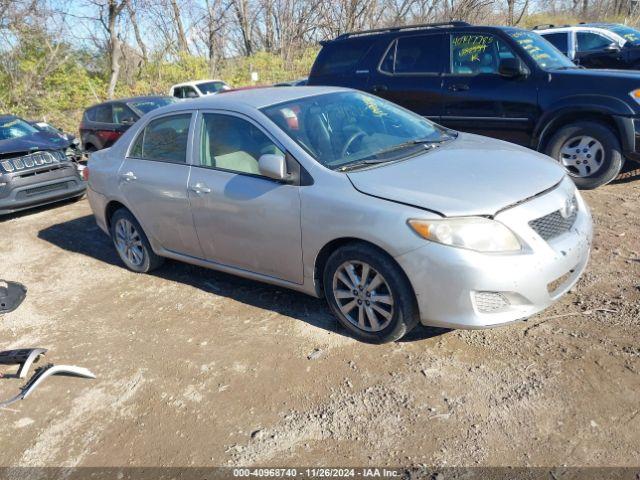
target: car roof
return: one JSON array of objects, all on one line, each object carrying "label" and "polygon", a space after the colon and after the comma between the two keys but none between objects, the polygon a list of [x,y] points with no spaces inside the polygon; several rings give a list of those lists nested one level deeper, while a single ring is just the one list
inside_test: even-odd
[{"label": "car roof", "polygon": [[92,105],[85,110],[88,110],[100,106],[105,105],[109,105],[115,103],[127,103],[135,101],[144,101],[160,99],[166,98],[170,99],[174,99],[174,97],[166,95],[149,95],[147,96],[140,96],[114,99]]},{"label": "car roof", "polygon": [[440,31],[445,32],[483,31],[487,32],[506,31],[519,31],[524,29],[516,27],[506,26],[494,26],[466,24],[465,22],[454,22],[450,23],[417,25],[411,25],[403,27],[391,27],[387,29],[380,29],[357,32],[352,32],[339,35],[332,40],[322,41],[321,45],[329,44],[335,42],[346,42],[354,40],[365,39],[377,40],[381,38],[396,38],[400,36],[405,36],[414,35],[427,32],[432,33]]},{"label": "car roof", "polygon": [[274,87],[269,87],[229,91],[222,94],[201,97],[163,107],[154,111],[154,115],[187,110],[208,109],[248,109],[258,109],[277,104],[312,96],[337,92],[352,91],[354,90],[338,87],[327,87],[293,86],[288,88]]},{"label": "car roof", "polygon": [[3,114],[5,115],[0,115],[0,121],[6,121],[20,118],[12,114]]},{"label": "car roof", "polygon": [[185,86],[194,86],[201,83],[212,82],[219,82],[227,84],[223,80],[219,79],[203,79],[201,80],[197,80],[179,83],[172,86],[171,88],[173,88]]},{"label": "car roof", "polygon": [[545,25],[544,28],[540,28],[541,26],[534,27],[533,31],[538,33],[542,32],[546,33],[551,32],[560,32],[576,30],[585,29],[593,29],[595,28],[606,29],[619,24],[609,23],[583,23],[576,25],[561,25],[557,26],[553,25]]}]

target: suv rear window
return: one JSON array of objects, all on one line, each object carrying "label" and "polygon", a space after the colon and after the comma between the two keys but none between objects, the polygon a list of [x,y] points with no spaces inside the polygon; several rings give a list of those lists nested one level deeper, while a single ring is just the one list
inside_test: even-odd
[{"label": "suv rear window", "polygon": [[325,45],[321,51],[314,65],[313,71],[312,75],[331,75],[351,73],[355,70],[357,65],[366,53],[371,45],[371,39],[355,39],[355,40],[332,42]]}]

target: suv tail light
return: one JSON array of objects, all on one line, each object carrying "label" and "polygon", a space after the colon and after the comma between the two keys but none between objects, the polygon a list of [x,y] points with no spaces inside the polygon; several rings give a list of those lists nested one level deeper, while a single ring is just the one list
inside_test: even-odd
[{"label": "suv tail light", "polygon": [[97,130],[96,135],[104,142],[115,142],[122,134],[123,133],[117,131],[101,130]]},{"label": "suv tail light", "polygon": [[78,165],[78,169],[81,176],[84,181],[88,181],[89,179],[89,169],[87,165]]}]

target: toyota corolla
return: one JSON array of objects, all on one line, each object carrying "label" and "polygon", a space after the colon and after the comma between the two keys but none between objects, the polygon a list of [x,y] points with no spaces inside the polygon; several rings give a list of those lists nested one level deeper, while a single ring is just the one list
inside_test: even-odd
[{"label": "toyota corolla", "polygon": [[379,343],[399,339],[419,323],[452,328],[479,328],[495,326],[527,318],[552,304],[576,283],[588,263],[593,223],[587,206],[564,170],[547,156],[505,142],[448,130],[378,97],[347,89],[316,87],[243,90],[168,106],[145,115],[112,148],[92,154],[89,164],[89,199],[99,226],[110,235],[122,262],[134,272],[149,272],[170,258],[325,297],[333,313],[351,334],[364,341]]}]

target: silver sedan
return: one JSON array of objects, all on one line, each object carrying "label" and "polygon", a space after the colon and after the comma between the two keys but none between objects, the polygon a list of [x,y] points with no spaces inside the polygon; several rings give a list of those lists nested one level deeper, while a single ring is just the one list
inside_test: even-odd
[{"label": "silver sedan", "polygon": [[418,323],[453,328],[483,328],[523,319],[549,306],[576,283],[587,265],[592,235],[592,222],[588,208],[564,170],[550,158],[513,144],[448,130],[380,98],[347,89],[316,87],[243,90],[172,105],[149,113],[127,131],[113,147],[91,155],[88,196],[99,227],[109,234],[123,263],[134,272],[150,272],[166,257],[325,297],[332,311],[348,331],[363,341],[380,343],[399,339]]}]

